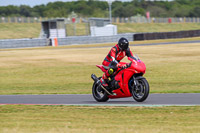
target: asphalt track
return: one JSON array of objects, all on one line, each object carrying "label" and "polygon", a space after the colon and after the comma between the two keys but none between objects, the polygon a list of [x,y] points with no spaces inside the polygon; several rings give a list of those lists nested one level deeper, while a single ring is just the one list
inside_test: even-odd
[{"label": "asphalt track", "polygon": [[150,94],[148,98],[144,102],[140,103],[135,101],[132,97],[126,98],[113,99],[109,99],[109,101],[101,103],[95,101],[92,95],[88,94],[81,94],[51,95],[0,95],[0,105],[11,104],[35,105],[71,105],[100,106],[200,106],[200,93],[186,93],[180,94],[182,93],[179,93],[175,94]]}]

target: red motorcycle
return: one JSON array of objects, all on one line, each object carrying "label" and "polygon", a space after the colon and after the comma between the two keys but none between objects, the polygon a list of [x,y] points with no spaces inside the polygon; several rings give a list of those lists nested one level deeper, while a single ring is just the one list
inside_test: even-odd
[{"label": "red motorcycle", "polygon": [[[99,102],[106,102],[109,98],[111,99],[118,98],[129,97],[133,96],[134,99],[138,102],[143,102],[148,97],[149,93],[149,86],[148,81],[142,76],[145,74],[146,68],[145,64],[140,60],[138,56],[135,56],[136,60],[132,60],[130,63],[120,62],[120,64],[127,64],[127,68],[126,69],[120,68],[115,72],[114,76],[112,76],[109,78],[108,85],[109,89],[104,88],[100,83],[100,78],[102,77],[97,78],[95,74],[92,74],[91,77],[94,81],[92,89],[92,93],[95,100]],[[104,72],[108,69],[102,65],[95,65],[99,68]]]}]

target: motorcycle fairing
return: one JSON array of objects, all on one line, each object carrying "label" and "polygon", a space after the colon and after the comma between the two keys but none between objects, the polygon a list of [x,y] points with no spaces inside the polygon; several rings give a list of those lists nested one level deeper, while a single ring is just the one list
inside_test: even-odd
[{"label": "motorcycle fairing", "polygon": [[132,68],[139,72],[143,73],[144,74],[146,70],[146,68],[145,64],[141,61],[138,61],[133,63],[135,64],[130,66],[134,67]]},{"label": "motorcycle fairing", "polygon": [[105,69],[103,65],[95,65],[99,68],[104,72],[108,71],[106,70],[108,69]]},{"label": "motorcycle fairing", "polygon": [[120,88],[112,91],[118,95],[114,96],[110,96],[109,94],[109,98],[117,98],[124,97],[128,97],[132,96],[131,92],[129,91],[129,87],[128,82],[129,84],[129,79],[133,76],[134,72],[132,69],[125,69],[123,70],[116,74],[118,75],[115,76],[115,80],[118,81]]}]

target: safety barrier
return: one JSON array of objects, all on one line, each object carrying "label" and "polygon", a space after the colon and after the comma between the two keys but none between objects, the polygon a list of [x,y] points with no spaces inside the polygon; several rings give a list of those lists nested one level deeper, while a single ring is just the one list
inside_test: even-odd
[{"label": "safety barrier", "polygon": [[200,35],[200,30],[189,30],[191,31],[186,31],[170,32],[165,32],[149,33],[142,33],[134,34],[134,40],[148,40],[163,39],[179,38],[197,37],[199,37]]},{"label": "safety barrier", "polygon": [[48,42],[50,41],[46,39],[32,38],[34,39],[10,39],[0,40],[0,49],[3,48],[21,48],[34,47],[47,46],[51,43]]},{"label": "safety barrier", "polygon": [[58,38],[58,45],[65,45],[80,44],[89,44],[104,43],[110,43],[114,42],[118,43],[117,42],[121,37],[125,37],[126,38],[130,41],[133,41],[133,33],[129,33],[125,34],[121,34],[110,36],[100,36],[96,37],[88,36],[70,37],[62,38]]},{"label": "safety barrier", "polygon": [[0,40],[0,49],[7,48],[21,48],[32,47],[49,46],[69,45],[78,44],[88,44],[105,43],[116,42],[120,39],[118,38],[124,37],[128,39],[129,41],[133,41],[133,33],[129,33],[127,34],[121,34],[110,36],[100,36],[96,37],[88,36],[75,36],[63,38],[60,38],[44,39],[35,38],[31,39],[10,39]]}]

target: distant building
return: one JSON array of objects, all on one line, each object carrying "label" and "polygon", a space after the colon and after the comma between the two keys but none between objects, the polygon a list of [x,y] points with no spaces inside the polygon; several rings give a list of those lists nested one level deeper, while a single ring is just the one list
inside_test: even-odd
[{"label": "distant building", "polygon": [[91,36],[104,36],[117,35],[117,26],[115,25],[110,24],[110,20],[109,19],[97,18],[90,18],[89,21],[90,26],[90,30]]},{"label": "distant building", "polygon": [[49,38],[61,38],[66,37],[66,36],[65,20],[64,19],[54,19],[50,20],[42,21],[42,37]]}]

